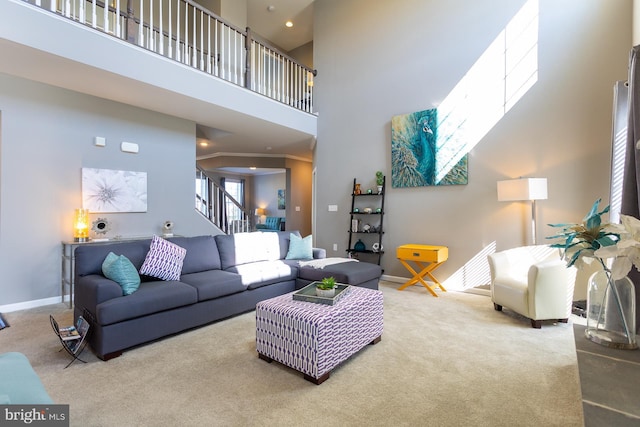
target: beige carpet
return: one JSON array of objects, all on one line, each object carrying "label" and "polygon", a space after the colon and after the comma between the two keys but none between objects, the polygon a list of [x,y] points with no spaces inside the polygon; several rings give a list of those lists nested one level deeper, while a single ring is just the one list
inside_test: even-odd
[{"label": "beige carpet", "polygon": [[252,312],[131,350],[108,362],[102,362],[86,349],[83,355],[88,364],[76,363],[63,370],[70,359],[66,352],[59,352],[59,343],[50,328],[48,317],[52,313],[61,324],[72,322],[71,311],[62,304],[5,314],[12,327],[0,331],[0,351],[20,351],[28,356],[53,399],[58,403],[69,403],[72,426],[243,426],[247,425],[282,426],[318,425],[329,426],[404,426],[583,426],[581,395],[572,325],[546,323],[541,330],[532,329],[528,321],[508,311],[496,312],[487,296],[450,292],[435,298],[417,285],[399,293],[396,284],[384,283],[380,285],[385,295],[384,332],[380,344],[366,347],[335,370],[326,382],[318,386],[304,380],[302,375],[275,362],[269,364],[259,359],[255,351],[255,316]]}]

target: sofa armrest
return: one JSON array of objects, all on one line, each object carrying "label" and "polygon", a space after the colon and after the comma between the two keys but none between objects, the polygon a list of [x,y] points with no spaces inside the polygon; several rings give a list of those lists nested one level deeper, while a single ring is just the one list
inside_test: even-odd
[{"label": "sofa armrest", "polygon": [[529,298],[529,311],[536,319],[549,318],[562,318],[566,317],[570,314],[576,273],[575,267],[567,267],[565,262],[561,260],[554,260],[550,261],[545,261],[532,265],[528,274],[528,292],[530,296],[535,296],[535,298]]},{"label": "sofa armrest", "polygon": [[313,248],[313,258],[316,259],[322,259],[326,258],[326,250],[322,248]]},{"label": "sofa armrest", "polygon": [[76,306],[82,309],[88,309],[95,317],[97,305],[109,300],[123,296],[123,291],[119,284],[101,275],[95,274],[80,277],[75,284],[74,301]]}]

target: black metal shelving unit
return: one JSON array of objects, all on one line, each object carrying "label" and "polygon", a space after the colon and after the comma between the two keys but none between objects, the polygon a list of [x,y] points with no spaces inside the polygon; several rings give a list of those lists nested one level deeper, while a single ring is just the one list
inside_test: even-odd
[{"label": "black metal shelving unit", "polygon": [[[384,233],[383,223],[384,215],[384,204],[386,185],[386,177],[383,177],[383,183],[380,191],[374,190],[370,193],[366,190],[361,190],[360,194],[356,194],[357,181],[354,177],[352,192],[352,201],[350,213],[349,236],[347,251],[350,257],[361,259],[364,261],[373,261],[380,265],[381,257],[384,253],[382,242],[382,238]],[[357,247],[359,241],[364,245],[364,249]],[[365,212],[365,208],[370,208],[371,212]],[[377,242],[377,250],[373,247]]]}]

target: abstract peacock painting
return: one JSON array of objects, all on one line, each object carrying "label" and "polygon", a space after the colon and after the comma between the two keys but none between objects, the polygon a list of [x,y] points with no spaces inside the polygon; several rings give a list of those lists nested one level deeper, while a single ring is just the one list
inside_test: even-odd
[{"label": "abstract peacock painting", "polygon": [[438,109],[431,109],[402,115],[392,117],[392,188],[444,185],[463,185],[468,183],[468,155],[461,153],[451,141],[455,139],[445,138],[439,130]]}]

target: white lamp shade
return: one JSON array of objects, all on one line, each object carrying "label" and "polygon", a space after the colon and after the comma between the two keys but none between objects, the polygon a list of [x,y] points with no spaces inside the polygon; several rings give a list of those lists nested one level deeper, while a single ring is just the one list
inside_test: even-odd
[{"label": "white lamp shade", "polygon": [[547,178],[519,178],[521,179],[516,179],[501,181],[497,181],[497,187],[498,201],[513,201],[536,200],[543,200],[547,199]]},{"label": "white lamp shade", "polygon": [[256,208],[255,210],[255,214],[256,216],[260,216],[265,215],[265,209],[263,208]]}]

